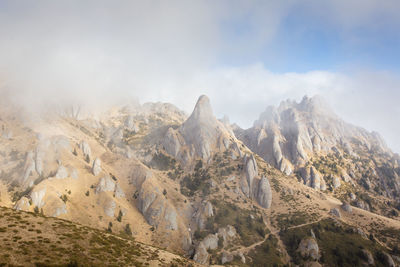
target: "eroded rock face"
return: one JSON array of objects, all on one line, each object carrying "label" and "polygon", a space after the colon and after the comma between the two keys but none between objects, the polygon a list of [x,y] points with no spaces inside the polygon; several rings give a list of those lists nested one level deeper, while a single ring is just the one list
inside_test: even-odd
[{"label": "eroded rock face", "polygon": [[319,248],[317,243],[315,239],[311,237],[307,238],[305,238],[300,242],[298,250],[302,256],[302,257],[306,258],[309,257],[314,260],[318,260],[319,258]]},{"label": "eroded rock face", "polygon": [[96,176],[102,171],[101,166],[101,160],[98,158],[96,158],[93,163],[92,168],[92,173],[95,177]]}]

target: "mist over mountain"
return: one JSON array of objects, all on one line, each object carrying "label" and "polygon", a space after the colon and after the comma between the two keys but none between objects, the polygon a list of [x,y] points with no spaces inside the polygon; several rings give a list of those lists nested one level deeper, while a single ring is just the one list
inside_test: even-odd
[{"label": "mist over mountain", "polygon": [[399,140],[400,58],[400,2],[395,0],[281,1],[178,1],[14,1],[0,1],[0,235],[0,266],[340,266],[400,266],[400,144]]}]

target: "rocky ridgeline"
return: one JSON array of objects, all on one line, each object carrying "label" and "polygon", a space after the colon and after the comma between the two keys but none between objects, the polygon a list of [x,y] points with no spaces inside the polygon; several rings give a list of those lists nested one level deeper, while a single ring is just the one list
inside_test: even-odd
[{"label": "rocky ridgeline", "polygon": [[[375,132],[371,133],[361,128],[346,123],[336,116],[326,103],[319,96],[311,98],[305,97],[298,103],[290,100],[284,101],[277,107],[268,107],[254,123],[254,126],[246,130],[235,127],[235,134],[246,146],[259,155],[266,161],[287,175],[296,172],[303,183],[313,188],[323,191],[327,189],[337,190],[345,183],[359,190],[364,188],[373,193],[372,189],[376,187],[376,191],[388,198],[400,198],[400,183],[399,156],[388,149],[381,137]],[[330,157],[328,162],[326,156]]]}]

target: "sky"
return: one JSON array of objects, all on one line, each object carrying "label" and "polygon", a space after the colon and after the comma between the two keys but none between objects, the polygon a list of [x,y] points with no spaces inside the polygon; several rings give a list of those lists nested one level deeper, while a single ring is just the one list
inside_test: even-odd
[{"label": "sky", "polygon": [[199,95],[208,94],[217,117],[225,115],[244,128],[251,126],[265,108],[288,98],[300,101],[304,95],[321,95],[343,119],[370,130],[379,131],[393,150],[400,153],[400,104],[400,4],[399,0],[348,0],[322,1],[318,0],[240,1],[233,0],[163,1],[159,0],[139,1],[72,0],[66,1],[22,1],[0,0],[0,90],[14,101],[35,112],[44,107],[77,104],[93,109],[137,99],[141,102],[152,101],[171,102],[190,114]]}]

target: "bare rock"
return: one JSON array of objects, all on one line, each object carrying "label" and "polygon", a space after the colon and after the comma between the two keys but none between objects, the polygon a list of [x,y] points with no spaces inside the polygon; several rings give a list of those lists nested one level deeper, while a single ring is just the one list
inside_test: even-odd
[{"label": "bare rock", "polygon": [[104,207],[104,211],[106,215],[110,217],[114,217],[115,214],[116,204],[113,200],[109,200],[111,201],[108,201]]},{"label": "bare rock", "polygon": [[102,177],[99,181],[99,182],[96,187],[95,192],[97,194],[101,192],[112,192],[114,191],[116,186],[113,180],[107,175],[107,176]]},{"label": "bare rock", "polygon": [[365,202],[362,200],[358,200],[356,203],[357,207],[365,210],[368,211],[370,210],[369,204]]},{"label": "bare rock", "polygon": [[370,265],[375,265],[374,259],[372,254],[369,250],[365,249],[362,250],[363,255],[366,260],[369,266]]},{"label": "bare rock", "polygon": [[223,246],[226,247],[229,242],[233,240],[236,236],[236,230],[233,226],[229,225],[225,227],[223,227],[218,229],[218,234],[219,238],[222,238],[223,242]]},{"label": "bare rock", "polygon": [[315,239],[311,237],[307,237],[309,238],[305,238],[300,242],[298,250],[300,252],[301,256],[305,258],[309,257],[314,260],[318,260],[319,258],[319,248],[317,243]]},{"label": "bare rock", "polygon": [[234,259],[234,255],[231,253],[225,251],[222,253],[221,262],[223,264],[230,262]]},{"label": "bare rock", "polygon": [[396,265],[393,260],[393,259],[388,253],[384,252],[383,253],[384,257],[386,265],[386,266],[391,267],[396,267]]},{"label": "bare rock", "polygon": [[204,264],[203,265],[207,264],[209,257],[209,253],[208,253],[206,248],[202,242],[200,242],[196,248],[195,250],[195,254],[193,258],[193,260],[200,264]]},{"label": "bare rock", "polygon": [[78,169],[72,168],[70,170],[70,177],[74,179],[78,179],[79,178],[79,174],[77,170]]},{"label": "bare rock", "polygon": [[329,213],[335,217],[340,218],[341,218],[341,216],[340,212],[338,208],[332,208]]},{"label": "bare rock", "polygon": [[332,182],[334,190],[335,189],[339,188],[341,185],[340,179],[338,177],[334,176]]},{"label": "bare rock", "polygon": [[352,213],[352,208],[350,204],[346,202],[344,202],[341,206],[342,209],[347,212]]},{"label": "bare rock", "polygon": [[82,151],[83,155],[86,158],[87,157],[91,158],[91,149],[89,145],[86,141],[81,141],[79,146]]},{"label": "bare rock", "polygon": [[214,250],[218,248],[218,243],[219,237],[218,239],[218,234],[209,234],[201,241],[204,245],[206,249]]},{"label": "bare rock", "polygon": [[93,175],[96,176],[102,171],[101,166],[101,160],[98,158],[96,158],[93,163],[92,170]]},{"label": "bare rock", "polygon": [[38,190],[36,190],[31,192],[30,196],[32,201],[32,205],[39,208],[42,208],[44,204],[45,204],[43,199],[46,193],[46,187],[43,188]]},{"label": "bare rock", "polygon": [[177,230],[178,228],[177,218],[177,214],[175,210],[172,206],[171,206],[166,209],[164,217],[166,224],[166,229],[169,230]]},{"label": "bare rock", "polygon": [[125,197],[125,194],[122,189],[119,185],[120,184],[116,184],[115,187],[115,189],[114,194],[116,198],[121,198]]},{"label": "bare rock", "polygon": [[179,139],[180,139],[178,132],[173,129],[174,128],[169,128],[167,132],[163,141],[163,144],[164,148],[168,154],[172,155],[175,157],[177,157],[181,149],[181,143]]},{"label": "bare rock", "polygon": [[17,210],[29,211],[30,208],[29,199],[25,197],[22,197],[22,198],[18,200],[14,206],[14,209]]},{"label": "bare rock", "polygon": [[270,184],[268,180],[264,175],[259,182],[257,195],[256,199],[259,204],[264,208],[270,208],[272,201],[272,194]]},{"label": "bare rock", "polygon": [[55,178],[59,179],[63,179],[68,177],[68,172],[66,168],[62,165],[60,165],[57,170],[55,177]]}]

